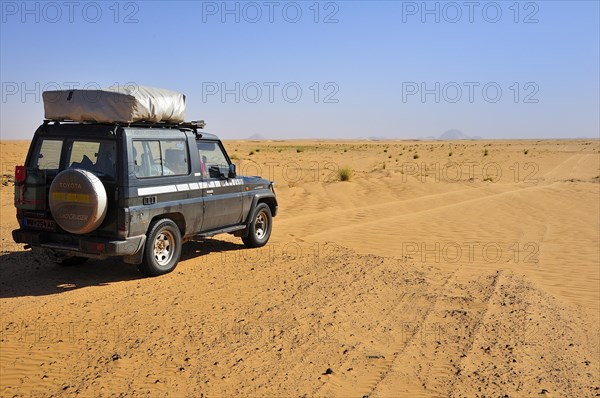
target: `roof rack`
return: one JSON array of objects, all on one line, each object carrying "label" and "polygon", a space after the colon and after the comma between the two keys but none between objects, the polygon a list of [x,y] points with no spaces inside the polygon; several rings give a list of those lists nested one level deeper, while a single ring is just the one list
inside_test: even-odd
[{"label": "roof rack", "polygon": [[165,127],[178,128],[187,128],[191,129],[195,131],[199,129],[204,129],[206,124],[204,120],[193,121],[187,122],[178,123],[168,122],[151,122],[141,121],[126,123],[120,122],[104,123],[100,123],[92,121],[82,122],[77,122],[72,120],[62,119],[64,120],[50,119],[45,119],[43,123],[46,124],[53,122],[58,123],[64,122],[68,123],[99,124],[122,125],[130,127],[156,127],[161,128]]}]

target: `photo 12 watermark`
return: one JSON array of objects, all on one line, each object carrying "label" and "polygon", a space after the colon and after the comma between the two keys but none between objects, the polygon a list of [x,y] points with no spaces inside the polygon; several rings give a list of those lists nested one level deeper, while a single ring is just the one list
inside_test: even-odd
[{"label": "photo 12 watermark", "polygon": [[524,264],[539,264],[540,247],[538,242],[526,242],[470,241],[430,241],[424,242],[410,241],[400,243],[400,262],[417,261],[424,263],[461,263],[465,264],[476,263],[499,264],[503,263]]},{"label": "photo 12 watermark", "polygon": [[317,343],[328,343],[336,341],[332,336],[340,327],[330,322],[321,323],[317,321],[320,317],[316,315],[308,319],[296,320],[273,317],[261,319],[223,320],[201,325],[198,330],[201,341],[210,347],[227,346],[234,344],[255,344],[273,342],[291,344],[295,346],[310,345]]},{"label": "photo 12 watermark", "polygon": [[24,322],[8,322],[6,321],[1,324],[0,335],[0,341],[4,343],[18,342],[22,343],[45,344],[70,343],[91,343],[108,342],[115,343],[126,340],[124,333],[127,329],[118,324],[113,324],[109,325],[103,322],[91,321],[67,321],[39,322],[30,323]]},{"label": "photo 12 watermark", "polygon": [[[515,162],[509,165],[502,165],[496,162],[478,162],[474,161],[452,162],[436,162],[429,163],[412,161],[400,163],[400,170],[402,173],[402,182],[407,182],[415,179],[422,183],[444,183],[487,182],[495,183],[506,182],[533,184],[538,184],[541,180],[539,174],[539,164],[535,162]],[[487,156],[485,150],[482,155]]]},{"label": "photo 12 watermark", "polygon": [[220,253],[221,259],[221,264],[225,264],[246,265],[256,267],[271,267],[278,264],[282,264],[289,265],[294,263],[298,264],[302,263],[315,265],[327,263],[330,259],[339,257],[345,250],[343,247],[331,242],[321,243],[321,242],[289,241],[287,242],[271,242],[265,246],[251,250],[243,250],[223,251]]},{"label": "photo 12 watermark", "polygon": [[462,82],[441,82],[437,81],[433,82],[416,82],[402,82],[402,103],[412,103],[416,102],[427,103],[473,103],[480,102],[493,104],[504,100],[519,104],[536,104],[540,102],[538,96],[540,89],[538,83],[531,81],[522,83],[518,82],[514,82],[504,85],[495,81],[481,82],[474,81]]},{"label": "photo 12 watermark", "polygon": [[239,161],[238,155],[232,155],[239,164],[237,169],[241,175],[259,175],[264,178],[276,182],[275,187],[282,182],[293,184],[301,182],[306,182],[310,183],[317,182],[333,182],[339,180],[339,175],[340,166],[338,163],[329,161],[322,162],[316,161],[309,161],[303,162],[299,161],[279,162],[275,161],[260,163],[249,160]]},{"label": "photo 12 watermark", "polygon": [[303,84],[293,81],[282,82],[272,81],[265,81],[261,82],[251,81],[249,82],[202,82],[201,90],[202,100],[203,103],[215,102],[226,103],[285,103],[298,103],[304,99],[315,103],[336,104],[340,102],[338,96],[340,89],[339,85],[335,82],[330,81],[326,82],[314,82],[310,84]]},{"label": "photo 12 watermark", "polygon": [[216,22],[221,23],[243,23],[247,24],[268,23],[288,23],[293,24],[306,21],[318,24],[335,24],[339,22],[340,3],[329,1],[298,2],[290,1],[283,2],[277,1],[243,1],[202,1],[201,6],[201,19],[202,23]]},{"label": "photo 12 watermark", "polygon": [[401,15],[402,23],[416,22],[421,23],[445,23],[449,24],[466,23],[484,23],[495,24],[504,21],[509,21],[515,24],[538,24],[540,7],[539,2],[506,1],[496,2],[464,1],[403,1]]},{"label": "photo 12 watermark", "polygon": [[64,97],[65,92],[79,90],[86,102],[94,103],[99,101],[101,95],[106,95],[106,93],[100,93],[101,90],[108,90],[114,92],[114,101],[131,101],[131,97],[123,96],[120,93],[126,92],[135,95],[139,90],[140,85],[134,82],[124,82],[126,83],[115,82],[105,85],[98,82],[79,82],[75,81],[51,82],[2,81],[1,86],[1,102],[5,104],[8,103],[28,103],[55,102],[69,99]]},{"label": "photo 12 watermark", "polygon": [[94,24],[104,22],[131,24],[139,23],[140,2],[126,1],[102,1],[96,2],[88,1],[0,1],[2,23],[20,23],[24,24],[41,23],[55,24],[60,23],[77,23],[81,22]]}]

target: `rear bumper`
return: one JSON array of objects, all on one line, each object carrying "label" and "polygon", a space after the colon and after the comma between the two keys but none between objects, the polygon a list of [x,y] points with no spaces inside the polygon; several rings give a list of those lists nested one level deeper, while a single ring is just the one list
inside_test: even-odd
[{"label": "rear bumper", "polygon": [[70,255],[101,259],[117,256],[128,256],[136,254],[142,249],[146,239],[146,235],[142,235],[126,238],[122,240],[115,240],[100,238],[92,238],[52,233],[27,229],[18,229],[12,231],[13,238],[16,243],[21,243],[53,250]]}]

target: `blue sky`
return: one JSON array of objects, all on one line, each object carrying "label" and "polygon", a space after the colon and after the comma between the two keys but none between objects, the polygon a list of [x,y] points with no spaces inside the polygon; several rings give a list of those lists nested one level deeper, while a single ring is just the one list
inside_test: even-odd
[{"label": "blue sky", "polygon": [[62,87],[94,88],[129,83],[173,89],[187,94],[187,119],[206,119],[209,130],[225,138],[244,138],[256,133],[268,138],[352,138],[376,136],[392,138],[436,137],[453,128],[472,136],[491,138],[539,138],[598,137],[600,129],[599,32],[600,11],[598,1],[480,2],[372,2],[362,1],[314,2],[212,2],[200,1],[78,2],[21,2],[3,1],[0,37],[2,96],[0,122],[1,139],[29,139],[43,118],[42,89]]}]

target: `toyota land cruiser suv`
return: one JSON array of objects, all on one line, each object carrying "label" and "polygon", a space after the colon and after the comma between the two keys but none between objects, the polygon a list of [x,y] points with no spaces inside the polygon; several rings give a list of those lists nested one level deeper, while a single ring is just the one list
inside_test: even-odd
[{"label": "toyota land cruiser suv", "polygon": [[58,263],[77,264],[89,258],[104,259],[113,256],[122,257],[124,262],[137,265],[144,275],[155,276],[171,272],[179,261],[183,242],[194,236],[211,236],[222,233],[230,233],[241,238],[247,247],[260,247],[266,244],[272,231],[272,218],[276,215],[278,206],[272,182],[256,177],[238,176],[220,140],[214,135],[202,132],[203,123],[91,123],[46,121],[36,130],[24,166],[17,166],[15,173],[15,204],[20,228],[12,232],[15,242],[45,249]]}]

